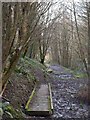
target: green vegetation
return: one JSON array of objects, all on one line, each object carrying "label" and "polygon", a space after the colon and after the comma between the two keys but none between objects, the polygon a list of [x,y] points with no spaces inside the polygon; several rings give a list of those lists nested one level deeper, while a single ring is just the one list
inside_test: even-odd
[{"label": "green vegetation", "polygon": [[24,118],[24,114],[22,113],[21,109],[16,110],[18,109],[15,110],[12,105],[11,105],[7,102],[3,103],[0,103],[0,116],[2,116],[4,114],[5,117],[8,118],[19,118],[19,120],[23,120],[21,119]]},{"label": "green vegetation", "polygon": [[30,83],[31,81],[35,82],[39,80],[36,80],[36,78],[34,72],[37,68],[38,71],[38,69],[42,71],[44,73],[44,77],[47,77],[48,76],[48,72],[47,71],[46,66],[33,59],[27,58],[29,57],[23,57],[25,58],[20,58],[19,62],[15,69],[15,72],[18,74],[22,74],[26,76]]},{"label": "green vegetation", "polygon": [[87,76],[87,74],[86,73],[78,72],[74,73],[76,72],[73,73],[76,78],[86,78]]},{"label": "green vegetation", "polygon": [[79,70],[81,69],[76,69],[72,70],[68,68],[65,68],[64,66],[65,71],[66,71],[74,75],[74,77],[79,78],[87,78],[87,73],[83,71]]},{"label": "green vegetation", "polygon": [[24,73],[28,72],[27,69],[27,68],[31,69],[29,68],[35,69],[36,68],[41,70],[45,70],[46,68],[46,67],[37,61],[33,59],[31,59],[27,57],[23,58],[20,58],[20,60],[15,70],[15,71],[19,73],[23,72]]},{"label": "green vegetation", "polygon": [[31,96],[30,96],[25,108],[26,108],[27,111],[31,111],[31,108],[30,110],[29,105],[35,93],[36,87],[37,86],[35,86],[31,94]]},{"label": "green vegetation", "polygon": [[33,81],[37,80],[36,79],[33,73],[32,73],[28,70],[27,70],[22,66],[17,67],[19,66],[17,66],[15,70],[15,72],[22,74],[26,76],[29,82],[31,82],[31,80]]},{"label": "green vegetation", "polygon": [[31,59],[27,57],[26,57],[23,59],[24,58],[20,59],[31,66],[31,67],[40,69],[41,70],[45,70],[47,68],[36,60],[32,59]]},{"label": "green vegetation", "polygon": [[27,60],[23,58],[21,58],[18,64],[15,69],[15,72],[21,74],[22,74],[26,76],[29,82],[31,82],[32,79],[32,81],[36,81],[36,79],[34,73],[30,70],[33,69],[32,66],[32,62],[34,67],[34,63],[32,59],[31,61],[28,57],[27,59],[29,60]]}]

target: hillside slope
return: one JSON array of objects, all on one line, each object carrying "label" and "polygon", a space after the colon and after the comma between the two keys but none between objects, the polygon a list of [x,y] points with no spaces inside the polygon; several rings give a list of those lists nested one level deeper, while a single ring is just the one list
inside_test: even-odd
[{"label": "hillside slope", "polygon": [[36,83],[40,84],[41,83],[45,83],[49,82],[46,80],[50,78],[49,77],[46,71],[46,67],[35,60],[30,59],[26,57],[24,58],[20,58],[20,59],[17,66],[16,67],[10,78],[6,88],[4,92],[3,97],[9,101],[10,102],[10,106],[11,105],[17,110],[18,110],[22,109],[22,105],[25,106],[28,100],[29,96],[30,96],[33,89]]}]

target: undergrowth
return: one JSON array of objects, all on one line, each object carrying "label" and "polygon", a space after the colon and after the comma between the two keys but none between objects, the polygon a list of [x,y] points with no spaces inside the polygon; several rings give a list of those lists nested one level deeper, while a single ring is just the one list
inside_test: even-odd
[{"label": "undergrowth", "polygon": [[68,68],[64,68],[66,71],[71,73],[71,75],[72,73],[75,78],[87,78],[87,73],[83,71],[81,71],[78,69],[76,69],[72,70]]}]

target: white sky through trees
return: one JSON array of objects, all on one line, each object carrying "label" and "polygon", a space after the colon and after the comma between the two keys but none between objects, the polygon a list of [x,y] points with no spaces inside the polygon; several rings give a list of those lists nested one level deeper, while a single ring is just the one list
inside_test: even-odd
[{"label": "white sky through trees", "polygon": [[[0,0],[2,2],[55,2],[53,3],[63,1],[68,2],[72,2],[73,0]],[[76,2],[90,2],[90,0],[74,0]]]}]

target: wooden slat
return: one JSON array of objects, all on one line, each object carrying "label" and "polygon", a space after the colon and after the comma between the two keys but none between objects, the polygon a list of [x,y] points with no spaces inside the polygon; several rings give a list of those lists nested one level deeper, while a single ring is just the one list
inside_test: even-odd
[{"label": "wooden slat", "polygon": [[50,116],[50,111],[27,111],[26,115],[27,114],[31,116],[44,116],[42,117],[46,116]]}]

